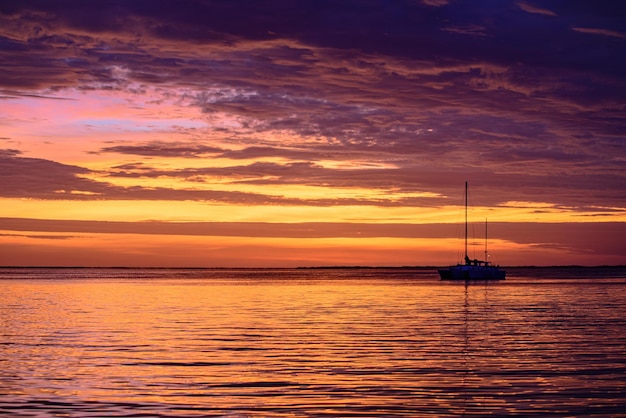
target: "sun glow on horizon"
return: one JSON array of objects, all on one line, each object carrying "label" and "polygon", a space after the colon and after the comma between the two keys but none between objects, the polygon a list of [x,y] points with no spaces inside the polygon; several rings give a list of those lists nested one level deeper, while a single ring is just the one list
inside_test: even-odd
[{"label": "sun glow on horizon", "polygon": [[[299,238],[277,237],[150,235],[148,240],[144,234],[72,233],[43,233],[39,231],[0,231],[3,240],[0,244],[0,265],[48,266],[149,267],[273,267],[334,266],[439,266],[454,264],[462,260],[460,240],[451,238],[403,238],[371,237],[366,239],[356,238]],[[538,244],[527,245],[496,239],[491,242],[490,260],[495,264],[514,265],[526,265],[528,260],[533,260],[536,265],[563,263],[568,259],[568,249],[556,247],[551,248]],[[590,254],[585,255],[579,254],[578,259],[582,264],[597,265],[602,256]],[[483,244],[471,245],[469,251],[470,257],[483,258]]]}]

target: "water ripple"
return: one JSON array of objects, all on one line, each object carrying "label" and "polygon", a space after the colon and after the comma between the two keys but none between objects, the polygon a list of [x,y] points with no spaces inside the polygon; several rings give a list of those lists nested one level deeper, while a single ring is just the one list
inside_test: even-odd
[{"label": "water ripple", "polygon": [[626,410],[626,323],[621,308],[626,297],[626,280],[614,272],[599,279],[516,277],[501,283],[464,285],[438,282],[433,272],[398,270],[135,271],[129,270],[35,271],[0,279],[4,299],[0,309],[0,414],[17,417],[188,416],[268,417],[283,416],[414,416],[427,415],[617,416]]}]

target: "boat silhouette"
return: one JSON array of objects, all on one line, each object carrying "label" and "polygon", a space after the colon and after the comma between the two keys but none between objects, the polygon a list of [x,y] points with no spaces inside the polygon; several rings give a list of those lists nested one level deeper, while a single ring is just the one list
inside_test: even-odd
[{"label": "boat silhouette", "polygon": [[506,275],[506,271],[500,269],[499,266],[495,266],[486,260],[487,256],[487,221],[485,221],[485,260],[470,259],[468,255],[468,219],[467,215],[468,209],[468,184],[466,180],[465,185],[465,250],[464,263],[459,264],[438,270],[441,280],[504,280]]}]

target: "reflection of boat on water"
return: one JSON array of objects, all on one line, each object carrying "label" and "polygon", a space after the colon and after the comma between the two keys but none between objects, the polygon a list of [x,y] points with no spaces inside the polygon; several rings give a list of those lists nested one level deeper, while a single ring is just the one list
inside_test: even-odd
[{"label": "reflection of boat on water", "polygon": [[486,261],[487,255],[487,224],[485,221],[485,260],[470,259],[468,255],[468,222],[467,218],[468,200],[468,185],[465,181],[465,251],[464,264],[460,264],[443,269],[439,269],[438,271],[442,280],[504,280],[506,275],[506,271],[502,270],[497,266],[491,265],[490,261]]}]

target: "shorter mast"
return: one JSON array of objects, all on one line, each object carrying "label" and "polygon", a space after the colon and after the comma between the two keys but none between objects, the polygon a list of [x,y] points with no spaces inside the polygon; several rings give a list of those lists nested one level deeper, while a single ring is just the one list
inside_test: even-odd
[{"label": "shorter mast", "polygon": [[465,246],[465,260],[466,264],[469,264],[468,249],[468,195],[468,183],[466,180],[465,185]]}]

